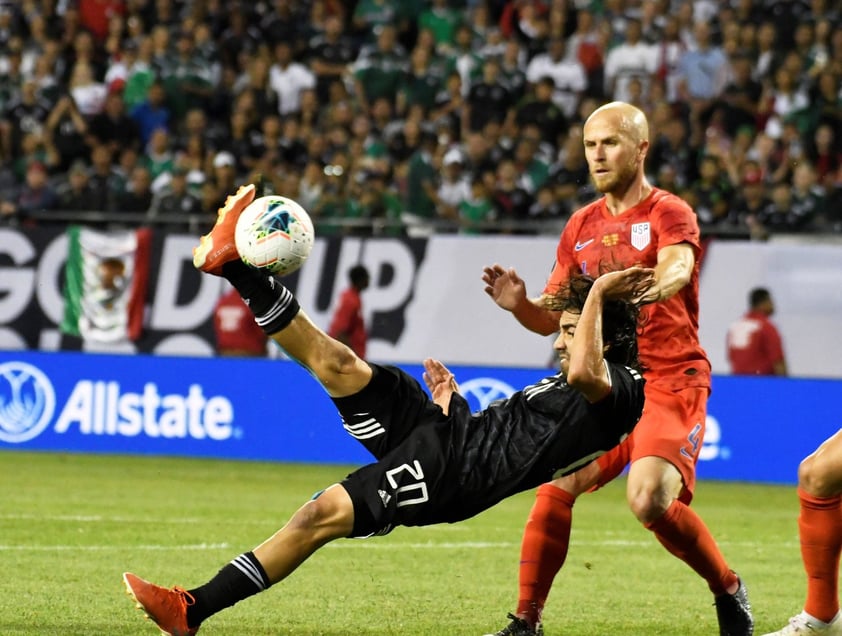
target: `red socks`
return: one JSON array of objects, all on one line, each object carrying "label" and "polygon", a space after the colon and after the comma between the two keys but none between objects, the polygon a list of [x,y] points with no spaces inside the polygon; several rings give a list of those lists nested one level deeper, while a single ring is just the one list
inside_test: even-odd
[{"label": "red socks", "polygon": [[536,499],[526,524],[522,541],[519,574],[519,598],[517,615],[523,618],[533,626],[539,621],[554,578],[566,559],[569,543],[572,519],[572,508],[576,500],[572,495],[552,485],[544,484],[536,490]]},{"label": "red socks", "polygon": [[663,516],[645,526],[654,533],[659,542],[672,554],[686,563],[706,581],[715,597],[725,593],[730,586],[737,582],[738,576],[730,570],[713,537],[701,518],[688,506],[675,499]]},{"label": "red socks", "polygon": [[813,497],[799,488],[800,512],[798,524],[802,558],[807,577],[807,594],[804,610],[812,616],[822,621],[830,622],[839,610],[838,585],[840,558],[842,548],[842,497],[822,498]]}]

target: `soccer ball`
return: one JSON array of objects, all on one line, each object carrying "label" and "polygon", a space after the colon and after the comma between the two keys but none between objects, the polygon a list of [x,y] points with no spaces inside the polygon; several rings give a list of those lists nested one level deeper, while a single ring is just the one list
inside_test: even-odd
[{"label": "soccer ball", "polygon": [[295,201],[279,195],[270,195],[257,198],[243,210],[237,222],[235,230],[235,245],[242,260],[248,265],[266,270],[274,274],[287,275],[299,269],[311,252],[314,242],[314,228],[308,213]]}]

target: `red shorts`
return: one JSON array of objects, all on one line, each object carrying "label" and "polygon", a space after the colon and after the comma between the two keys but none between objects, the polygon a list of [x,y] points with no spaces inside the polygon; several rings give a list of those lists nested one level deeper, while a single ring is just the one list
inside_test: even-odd
[{"label": "red shorts", "polygon": [[652,456],[663,458],[677,468],[681,474],[684,486],[679,499],[685,503],[691,502],[695,485],[695,469],[705,432],[706,406],[709,390],[705,387],[690,387],[680,390],[668,391],[647,383],[645,387],[645,404],[641,418],[630,436],[617,447],[596,459],[602,473],[595,488],[603,486],[620,474],[628,464],[643,457]]}]

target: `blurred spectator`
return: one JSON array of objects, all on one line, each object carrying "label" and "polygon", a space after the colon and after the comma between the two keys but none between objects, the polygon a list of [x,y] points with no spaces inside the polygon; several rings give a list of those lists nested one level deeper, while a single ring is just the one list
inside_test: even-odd
[{"label": "blurred spectator", "polygon": [[115,211],[122,213],[127,212],[145,213],[149,211],[152,205],[153,195],[151,188],[151,176],[148,168],[144,166],[140,165],[133,168],[130,174],[128,183],[124,191],[118,193],[115,206]]},{"label": "blurred spectator", "polygon": [[809,228],[815,220],[815,209],[808,206],[801,206],[797,211],[793,206],[793,194],[791,184],[784,182],[775,184],[772,188],[771,205],[761,209],[757,215],[757,222],[762,226],[764,233],[789,232],[795,232]]},{"label": "blurred spectator", "polygon": [[141,145],[145,147],[152,135],[153,131],[159,128],[169,129],[171,122],[171,113],[166,104],[166,95],[164,85],[162,81],[155,79],[149,87],[146,99],[135,106],[130,113],[131,118],[136,122],[139,130]]},{"label": "blurred spectator", "polygon": [[787,368],[780,334],[775,326],[769,319],[774,314],[775,306],[769,290],[762,288],[753,288],[749,295],[749,311],[729,327],[727,337],[727,351],[732,373],[736,375],[772,375],[783,376],[787,375]]},{"label": "blurred spectator", "polygon": [[725,131],[729,137],[734,137],[739,129],[743,127],[755,128],[758,120],[758,106],[763,90],[762,85],[752,77],[751,58],[746,54],[740,54],[731,60],[731,79],[725,87],[721,97],[721,107],[723,111],[723,123]]},{"label": "blurred spectator", "polygon": [[691,126],[697,130],[706,126],[709,109],[726,84],[728,76],[728,60],[722,50],[712,42],[710,24],[701,21],[695,23],[693,29],[694,46],[684,53],[679,62],[679,70],[678,95],[680,100],[689,103],[692,115]]},{"label": "blurred spectator", "polygon": [[429,29],[434,37],[436,50],[441,52],[452,50],[455,40],[455,33],[457,28],[463,20],[463,13],[452,6],[451,0],[430,0],[429,6],[420,11],[417,21],[417,29]]},{"label": "blurred spectator", "polygon": [[274,51],[274,61],[269,70],[269,85],[278,96],[278,113],[284,116],[300,111],[301,92],[306,89],[314,89],[316,85],[316,78],[312,71],[301,63],[294,61],[292,46],[289,41],[280,41],[275,44]]},{"label": "blurred spectator", "polygon": [[555,90],[554,79],[546,75],[538,79],[533,85],[533,90],[515,108],[515,122],[518,126],[522,127],[529,123],[536,123],[541,129],[550,143],[557,146],[560,142],[560,136],[567,132],[567,118],[561,108],[555,104],[552,98]]},{"label": "blurred spectator", "polygon": [[825,190],[818,185],[815,170],[809,162],[801,161],[795,168],[793,174],[793,181],[791,193],[791,214],[796,218],[813,221],[814,229],[818,229],[825,225],[826,221],[825,196]]},{"label": "blurred spectator", "polygon": [[114,167],[112,161],[112,152],[106,145],[95,145],[91,152],[92,169],[90,173],[89,183],[93,194],[90,201],[90,209],[96,211],[109,211],[114,210],[118,194],[125,190],[125,180]]},{"label": "blurred spectator", "polygon": [[160,176],[168,173],[172,170],[175,160],[174,153],[171,146],[170,135],[166,129],[159,128],[154,131],[144,152],[139,159],[141,164],[146,167],[153,182]]},{"label": "blurred spectator", "polygon": [[23,81],[19,95],[9,100],[0,120],[0,141],[7,157],[15,157],[21,153],[21,141],[24,135],[31,133],[41,135],[46,121],[51,110],[50,104],[37,95],[37,85],[31,78]]},{"label": "blurred spectator", "polygon": [[834,130],[830,124],[825,123],[818,126],[812,138],[808,142],[806,148],[806,156],[815,167],[819,184],[827,188],[833,188],[836,175],[842,165],[842,151]]},{"label": "blurred spectator", "polygon": [[714,155],[707,155],[701,158],[699,165],[699,177],[690,188],[694,196],[694,203],[693,208],[696,212],[701,226],[714,226],[726,219],[733,191],[719,157]]},{"label": "blurred spectator", "polygon": [[697,172],[696,163],[696,157],[692,147],[688,142],[688,129],[684,121],[678,117],[674,117],[665,123],[661,130],[657,131],[649,155],[648,168],[657,175],[665,164],[669,164],[675,172],[678,186],[683,188],[691,183],[696,177]]},{"label": "blurred spectator", "polygon": [[435,104],[436,97],[443,85],[444,78],[440,74],[439,69],[432,66],[431,61],[431,53],[428,49],[417,46],[411,51],[408,72],[399,80],[396,104],[396,112],[400,115],[406,114],[410,107],[417,105],[424,109],[425,113],[431,110]]},{"label": "blurred spectator", "polygon": [[90,119],[87,128],[89,135],[94,139],[89,143],[104,144],[110,147],[113,153],[121,147],[129,146],[139,150],[140,144],[140,136],[137,124],[126,112],[124,99],[122,93],[118,90],[111,90],[106,97],[102,111]]},{"label": "blurred spectator", "polygon": [[[171,218],[175,216],[199,215],[203,212],[200,199],[189,191],[187,179],[188,171],[186,167],[178,165],[172,168],[169,181],[160,194],[154,198],[149,210],[149,216],[151,220]],[[183,222],[178,224],[168,223],[165,227],[187,231],[201,230],[203,228],[193,228],[189,222]]]},{"label": "blurred spectator", "polygon": [[520,175],[513,160],[504,160],[499,165],[496,172],[496,184],[492,197],[497,213],[501,230],[504,233],[518,234],[532,232],[524,221],[528,219],[529,211],[534,199],[519,181]]},{"label": "blurred spectator", "polygon": [[558,200],[563,201],[572,209],[576,209],[596,198],[596,191],[592,185],[581,139],[582,131],[581,126],[573,126],[568,133],[559,152],[559,160],[550,166],[548,184],[552,186],[555,195]]},{"label": "blurred spectator", "polygon": [[320,101],[326,102],[329,98],[331,84],[344,81],[344,77],[355,58],[356,51],[352,41],[344,32],[344,27],[341,16],[336,15],[328,15],[325,19],[325,28],[323,33],[313,38],[309,44],[310,56],[310,69],[316,78],[316,87]]},{"label": "blurred spectator", "polygon": [[268,337],[256,323],[252,313],[235,289],[231,288],[219,298],[214,308],[213,319],[213,325],[217,355],[224,356],[249,357],[261,357],[267,354]]},{"label": "blurred spectator", "polygon": [[640,20],[633,19],[627,21],[624,42],[610,50],[606,58],[604,72],[605,89],[607,94],[612,95],[615,100],[630,102],[629,83],[633,78],[640,81],[643,93],[648,91],[649,78],[657,71],[658,60],[656,56],[657,52],[651,45],[643,40]]},{"label": "blurred spectator", "polygon": [[572,117],[576,110],[580,97],[587,87],[587,79],[584,68],[577,59],[566,56],[566,48],[564,40],[557,36],[548,40],[546,53],[539,53],[532,58],[526,69],[526,78],[532,84],[536,84],[545,76],[553,79],[553,101],[562,110],[566,117]]},{"label": "blurred spectator", "polygon": [[164,67],[162,75],[168,106],[176,120],[180,120],[190,108],[206,108],[210,97],[213,91],[214,69],[195,48],[194,35],[184,27],[178,33],[175,44],[175,51]]},{"label": "blurred spectator", "polygon": [[436,198],[440,215],[449,219],[456,219],[458,215],[458,209],[461,202],[470,198],[471,194],[470,180],[464,170],[464,159],[461,152],[458,148],[452,148],[443,155],[441,173],[436,194]]},{"label": "blurred spectator", "polygon": [[34,224],[34,222],[29,218],[32,213],[47,211],[54,209],[58,201],[57,195],[49,183],[46,168],[43,163],[34,161],[27,167],[24,184],[9,196],[0,200],[0,215],[7,217],[15,217],[24,222]]},{"label": "blurred spectator", "polygon": [[362,292],[368,288],[370,281],[369,271],[362,265],[355,265],[348,272],[349,286],[340,295],[332,316],[328,330],[330,336],[350,347],[359,357],[365,359],[366,353],[368,336],[363,315]]},{"label": "blurred spectator", "polygon": [[570,216],[570,208],[566,201],[558,199],[554,194],[553,188],[551,184],[545,184],[539,188],[536,193],[534,201],[528,210],[529,218],[533,220],[544,221],[554,221],[553,227],[557,229],[561,226],[561,222]]},{"label": "blurred spectator", "polygon": [[70,166],[66,178],[62,179],[57,189],[58,202],[57,208],[64,211],[88,211],[92,210],[93,191],[89,183],[88,168],[83,160],[77,159]]},{"label": "blurred spectator", "polygon": [[90,62],[79,60],[73,65],[69,82],[70,94],[80,113],[87,118],[93,117],[102,111],[107,93],[107,87],[102,83],[96,80],[93,67]]},{"label": "blurred spectator", "polygon": [[[379,98],[386,98],[392,105],[398,90],[401,78],[408,68],[408,61],[405,49],[398,41],[396,27],[389,25],[379,25],[376,45],[370,45],[363,48],[352,66],[356,97],[363,109],[368,109]],[[366,0],[357,5],[366,4]]]},{"label": "blurred spectator", "polygon": [[270,66],[268,56],[258,54],[250,59],[245,72],[239,76],[233,87],[234,94],[239,97],[242,93],[248,93],[250,97],[249,101],[257,114],[262,116],[279,113],[279,107],[278,94],[269,82]]},{"label": "blurred spectator", "polygon": [[88,124],[84,116],[80,113],[72,96],[64,95],[58,100],[47,118],[44,128],[44,139],[47,145],[54,149],[57,157],[55,168],[61,171],[66,171],[72,162],[77,159],[83,159],[87,157],[87,148],[85,144],[85,137],[89,130]]},{"label": "blurred spectator", "polygon": [[768,234],[760,223],[758,219],[769,217],[771,213],[772,203],[765,190],[763,176],[757,164],[747,164],[742,179],[742,183],[737,195],[734,199],[728,213],[728,223],[735,228],[748,230],[753,238],[762,239],[768,238]]},{"label": "blurred spectator", "polygon": [[507,118],[509,114],[509,109],[513,107],[512,99],[508,91],[499,81],[500,66],[497,58],[488,58],[482,65],[482,79],[474,83],[470,88],[466,101],[467,130],[473,132],[482,132],[489,123],[502,124]]},{"label": "blurred spectator", "polygon": [[459,203],[457,211],[460,229],[461,233],[468,234],[489,233],[493,231],[492,224],[497,218],[497,211],[494,205],[489,191],[481,175],[476,177],[471,181],[470,196]]},{"label": "blurred spectator", "polygon": [[438,217],[435,205],[437,172],[433,164],[433,155],[436,149],[437,137],[430,131],[421,131],[421,145],[411,156],[408,165],[404,220],[410,235],[428,235],[433,233],[435,226],[429,222]]}]

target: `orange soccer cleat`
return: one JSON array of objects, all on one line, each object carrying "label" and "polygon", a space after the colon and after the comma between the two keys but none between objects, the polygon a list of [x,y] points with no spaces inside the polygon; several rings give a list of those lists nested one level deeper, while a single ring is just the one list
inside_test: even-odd
[{"label": "orange soccer cleat", "polygon": [[135,600],[137,608],[141,609],[158,627],[165,636],[192,636],[198,632],[199,627],[189,628],[187,622],[187,607],[195,602],[192,596],[182,588],[176,587],[168,589],[155,585],[138,577],[131,573],[125,572],[122,577],[128,594]]},{"label": "orange soccer cleat", "polygon": [[234,234],[237,221],[241,213],[255,198],[256,188],[252,183],[240,187],[236,193],[227,197],[224,206],[219,209],[215,225],[209,233],[201,237],[199,246],[193,248],[193,262],[195,267],[204,272],[216,275],[221,275],[222,266],[226,263],[240,258],[236,250]]}]

